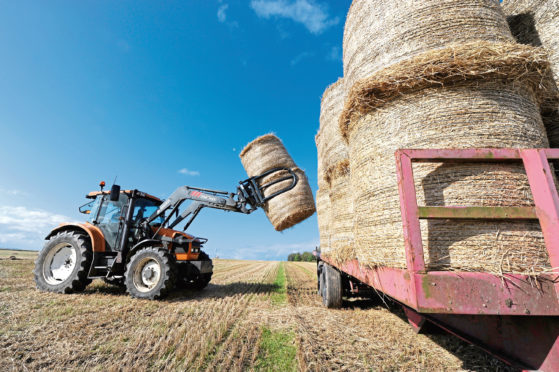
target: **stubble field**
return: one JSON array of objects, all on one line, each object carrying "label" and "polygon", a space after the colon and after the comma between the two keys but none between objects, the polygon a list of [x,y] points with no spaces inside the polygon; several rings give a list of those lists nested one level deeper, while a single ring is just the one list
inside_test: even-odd
[{"label": "stubble field", "polygon": [[358,300],[347,302],[342,310],[329,310],[322,307],[320,297],[316,294],[315,263],[215,260],[214,275],[208,287],[201,292],[177,291],[163,301],[133,300],[121,290],[96,280],[83,293],[66,295],[37,292],[32,277],[33,253],[13,253],[19,259],[9,260],[12,253],[0,252],[0,370],[97,370],[102,371],[135,370],[273,370],[277,371],[306,370],[390,371],[395,370],[503,370],[505,366],[483,352],[449,335],[418,335],[413,332],[398,309],[379,300]]}]

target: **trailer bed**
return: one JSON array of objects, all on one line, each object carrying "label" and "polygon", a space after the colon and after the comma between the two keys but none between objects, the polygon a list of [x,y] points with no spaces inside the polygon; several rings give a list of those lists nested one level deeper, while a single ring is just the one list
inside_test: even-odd
[{"label": "trailer bed", "polygon": [[[558,276],[554,273],[533,276],[509,274],[496,275],[491,273],[475,272],[428,271],[425,266],[419,219],[504,220],[539,220],[552,268],[559,268],[559,200],[549,161],[559,159],[559,149],[468,149],[464,150],[400,150],[396,152],[396,160],[407,269],[364,266],[357,261],[336,262],[324,255],[320,259],[356,279],[372,287],[402,304],[412,326],[419,332],[430,322],[482,348],[517,368],[547,371],[559,371],[559,287]],[[440,207],[418,206],[411,162],[455,162],[459,161],[500,162],[521,161],[526,171],[535,203],[535,207],[482,207],[460,206]]]}]

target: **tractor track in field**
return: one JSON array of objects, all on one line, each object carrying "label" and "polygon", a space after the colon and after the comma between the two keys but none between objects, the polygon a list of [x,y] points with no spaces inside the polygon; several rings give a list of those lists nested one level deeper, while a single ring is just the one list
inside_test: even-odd
[{"label": "tractor track in field", "polygon": [[363,370],[483,370],[491,371],[508,369],[505,365],[478,349],[450,335],[438,335],[428,336],[415,334],[399,310],[389,309],[380,301],[364,300],[345,302],[344,308],[337,310],[324,308],[317,293],[316,277],[311,277],[308,272],[314,267],[308,264],[288,262],[286,266],[288,301],[293,307],[291,312],[296,329],[299,366],[301,370],[317,371],[344,370],[350,371]]},{"label": "tractor track in field", "polygon": [[428,336],[415,334],[407,324],[400,311],[387,309],[381,302],[359,300],[345,303],[345,307],[339,310],[325,309],[317,293],[315,264],[299,262],[284,263],[285,294],[277,284],[281,275],[279,262],[216,260],[213,280],[203,292],[178,290],[162,301],[133,300],[121,290],[96,281],[82,294],[64,295],[36,292],[31,273],[34,261],[26,259],[0,262],[0,371],[37,370],[157,370],[238,371],[258,369],[262,356],[261,346],[264,328],[292,336],[298,369],[304,371],[353,370],[505,370],[501,363],[451,336],[441,335]]},{"label": "tractor track in field", "polygon": [[[273,262],[245,262],[231,270],[231,276],[218,277],[203,292],[175,291],[168,299],[161,301],[151,301],[132,299],[121,291],[97,282],[92,284],[84,294],[64,295],[36,292],[27,270],[24,290],[17,293],[0,292],[0,303],[7,304],[1,307],[3,318],[0,324],[0,347],[3,351],[0,360],[0,370],[51,369],[92,369],[125,370],[147,368],[157,370],[181,369],[198,370],[226,369],[241,370],[255,359],[253,343],[258,343],[260,328],[258,323],[251,325],[247,318],[253,307],[266,303],[278,264]],[[29,317],[29,307],[39,309],[33,318]],[[10,280],[11,284],[2,280],[1,285],[15,285],[17,280]],[[29,261],[26,266],[32,267]]]}]

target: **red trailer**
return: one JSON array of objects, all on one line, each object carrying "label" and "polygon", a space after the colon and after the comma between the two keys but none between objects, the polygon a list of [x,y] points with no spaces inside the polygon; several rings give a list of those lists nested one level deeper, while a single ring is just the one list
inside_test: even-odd
[{"label": "red trailer", "polygon": [[[342,286],[352,286],[355,279],[390,297],[402,305],[411,325],[418,331],[430,322],[480,347],[511,365],[526,370],[559,371],[559,283],[557,275],[549,274],[533,277],[509,274],[498,276],[490,273],[474,272],[426,271],[419,219],[506,220],[539,220],[552,267],[556,273],[559,266],[559,198],[548,160],[559,160],[559,149],[467,149],[463,150],[400,150],[395,153],[407,267],[406,269],[365,267],[356,260],[338,263],[317,252],[319,259],[319,285],[326,305],[332,307],[341,306]],[[522,162],[525,168],[536,207],[440,207],[418,206],[411,162],[461,162]],[[351,279],[344,282],[346,275]]]}]

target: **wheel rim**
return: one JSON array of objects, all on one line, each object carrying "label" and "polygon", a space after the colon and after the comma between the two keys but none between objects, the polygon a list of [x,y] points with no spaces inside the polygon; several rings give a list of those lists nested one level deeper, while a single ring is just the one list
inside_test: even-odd
[{"label": "wheel rim", "polygon": [[77,262],[77,256],[75,248],[70,243],[60,243],[52,248],[47,255],[44,261],[43,268],[43,275],[45,280],[48,284],[55,285],[62,283],[70,277],[73,272]]},{"label": "wheel rim", "polygon": [[133,282],[135,287],[141,292],[148,292],[152,290],[159,283],[161,276],[161,266],[157,260],[148,257],[141,260],[136,267],[134,271]]}]

